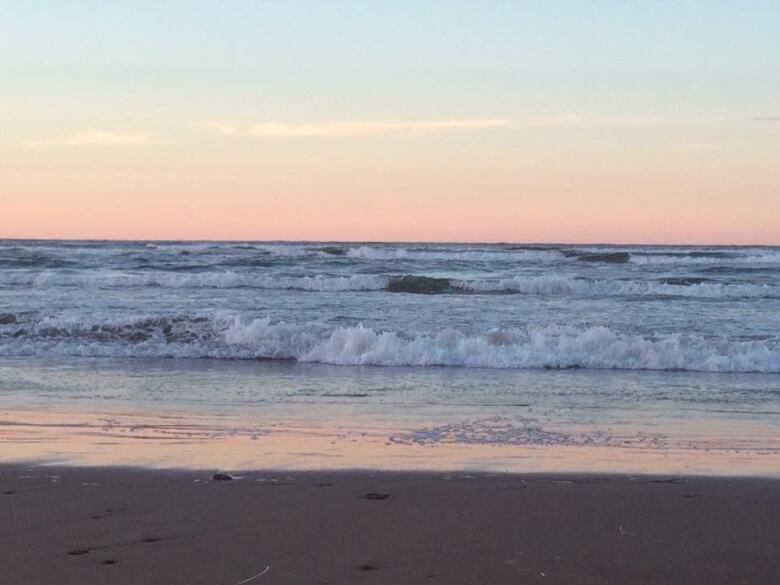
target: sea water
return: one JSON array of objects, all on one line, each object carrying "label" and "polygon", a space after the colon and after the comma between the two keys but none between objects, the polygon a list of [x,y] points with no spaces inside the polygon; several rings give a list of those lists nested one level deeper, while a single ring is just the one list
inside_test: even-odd
[{"label": "sea water", "polygon": [[[762,473],[780,464],[780,247],[587,246],[577,245],[186,242],[0,241],[0,404],[13,409],[12,422],[41,411],[61,413],[45,423],[57,426],[63,412],[143,413],[148,422],[156,416],[211,417],[206,435],[197,438],[229,434],[257,439],[275,425],[288,433],[339,428],[352,444],[365,435],[390,448],[396,460],[426,452],[423,466],[436,464],[430,447],[452,446],[449,455],[468,452],[469,466],[480,467],[478,446],[501,447],[508,458],[527,448],[563,447],[578,454],[593,448],[607,460],[620,449],[666,456],[685,451],[689,461],[716,452],[760,460]],[[360,458],[335,449],[345,467]],[[314,454],[305,459],[312,466],[327,466],[327,460]],[[520,465],[494,462],[484,467],[516,469]],[[266,465],[259,452],[245,464]],[[157,436],[166,425],[155,418]]]}]

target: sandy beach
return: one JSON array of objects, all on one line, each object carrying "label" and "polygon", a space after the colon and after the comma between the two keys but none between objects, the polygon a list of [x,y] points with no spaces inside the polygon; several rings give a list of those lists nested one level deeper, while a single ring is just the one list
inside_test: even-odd
[{"label": "sandy beach", "polygon": [[3,1],[0,38],[0,585],[780,585],[780,34],[780,0],[765,2],[359,2],[98,2],[33,2]]},{"label": "sandy beach", "polygon": [[780,480],[661,476],[304,472],[231,472],[236,480],[213,481],[214,471],[155,471],[120,468],[65,468],[13,465],[0,469],[0,563],[4,585],[170,584],[236,585],[240,583],[275,584],[507,584],[511,583],[668,585],[673,584],[775,584],[780,572]]}]

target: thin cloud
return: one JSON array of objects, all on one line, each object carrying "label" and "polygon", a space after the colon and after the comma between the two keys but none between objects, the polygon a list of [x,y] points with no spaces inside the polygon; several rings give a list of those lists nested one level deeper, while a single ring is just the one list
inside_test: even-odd
[{"label": "thin cloud", "polygon": [[560,115],[529,118],[519,121],[513,125],[526,128],[553,128],[577,126],[583,124],[584,119],[581,115],[572,113],[559,114]]},{"label": "thin cloud", "polygon": [[519,128],[526,128],[530,129],[559,128],[589,129],[594,128],[638,128],[654,126],[664,123],[660,120],[642,117],[620,116],[586,116],[575,113],[565,113],[557,115],[527,118],[516,122],[512,125]]},{"label": "thin cloud", "polygon": [[753,121],[764,122],[780,122],[780,116],[758,116],[752,118]]},{"label": "thin cloud", "polygon": [[723,151],[731,149],[739,145],[734,143],[724,142],[683,142],[674,144],[669,147],[670,151],[678,153],[702,153]]},{"label": "thin cloud", "polygon": [[512,120],[505,118],[473,118],[432,121],[378,122],[279,123],[238,123],[222,120],[194,123],[189,125],[224,136],[236,136],[266,138],[353,137],[361,136],[403,135],[407,136],[437,134],[453,132],[498,129],[552,129],[561,128],[642,127],[658,125],[658,121],[644,118],[620,117],[591,118],[574,113],[565,113],[556,115],[532,117],[518,120]]},{"label": "thin cloud", "polygon": [[243,125],[220,121],[212,121],[194,125],[225,136],[242,136],[266,138],[338,137],[382,135],[412,135],[444,133],[454,131],[462,131],[505,128],[511,126],[511,121],[503,118],[474,118],[433,121],[388,122],[340,122],[301,124],[277,123],[255,123]]},{"label": "thin cloud", "polygon": [[221,121],[211,121],[207,122],[198,122],[190,123],[189,126],[208,130],[224,136],[230,136],[239,134],[241,131],[239,127],[233,123]]},{"label": "thin cloud", "polygon": [[25,148],[67,148],[97,146],[133,146],[157,144],[163,142],[148,134],[138,133],[124,133],[111,131],[93,130],[83,130],[71,134],[61,140],[33,141],[25,141],[20,145]]},{"label": "thin cloud", "polygon": [[508,127],[510,121],[502,119],[462,119],[456,120],[417,122],[394,122],[331,123],[317,124],[252,124],[248,129],[249,136],[270,137],[313,137],[374,135],[381,134],[404,134],[435,133],[456,130],[469,130]]}]

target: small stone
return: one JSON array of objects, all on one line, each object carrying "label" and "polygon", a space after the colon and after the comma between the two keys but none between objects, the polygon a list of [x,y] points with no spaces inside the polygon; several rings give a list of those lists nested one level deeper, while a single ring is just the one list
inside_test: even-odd
[{"label": "small stone", "polygon": [[216,473],[212,476],[212,480],[217,481],[230,481],[234,479],[231,475],[223,473]]},{"label": "small stone", "polygon": [[363,571],[374,571],[379,570],[379,567],[375,565],[371,564],[364,564],[357,567],[358,570]]},{"label": "small stone", "polygon": [[390,494],[370,492],[362,496],[366,499],[371,500],[384,500],[389,498]]}]

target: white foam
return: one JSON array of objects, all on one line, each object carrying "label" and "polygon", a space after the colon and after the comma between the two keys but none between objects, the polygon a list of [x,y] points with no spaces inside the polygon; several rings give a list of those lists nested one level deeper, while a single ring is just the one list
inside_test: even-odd
[{"label": "white foam", "polygon": [[[253,288],[273,290],[299,290],[329,292],[348,291],[380,291],[386,289],[392,277],[378,274],[354,274],[350,276],[317,275],[296,277],[271,275],[252,272],[216,271],[192,273],[170,272],[127,272],[108,270],[74,271],[48,270],[41,271],[19,270],[0,271],[0,284],[41,288],[58,287],[110,288],[117,287],[212,288]],[[451,280],[452,290],[476,293],[510,293],[544,295],[597,296],[649,296],[658,295],[703,298],[780,298],[780,285],[760,284],[727,284],[707,282],[684,285],[653,281],[584,279],[561,276],[518,276],[510,278],[487,280]]]},{"label": "white foam", "polygon": [[512,262],[542,260],[552,260],[564,258],[561,253],[554,251],[516,250],[496,251],[470,250],[459,251],[455,250],[411,250],[403,248],[375,247],[364,246],[356,248],[350,248],[347,252],[347,257],[368,260],[416,260],[473,262],[500,261]]},{"label": "white foam", "polygon": [[347,277],[329,276],[321,275],[298,277],[285,277],[247,272],[219,271],[192,273],[164,272],[150,272],[136,273],[108,270],[102,270],[70,272],[53,270],[39,271],[0,271],[0,284],[42,288],[67,286],[92,288],[131,287],[144,287],[155,286],[169,288],[234,288],[247,287],[265,289],[293,289],[319,291],[342,291],[383,290],[387,285],[390,279],[386,276],[357,274]]},{"label": "white foam", "polygon": [[[470,334],[450,328],[434,333],[403,334],[395,331],[378,331],[361,325],[333,329],[321,323],[286,323],[264,318],[251,320],[219,313],[208,318],[151,318],[121,321],[118,317],[104,322],[97,318],[87,322],[77,317],[61,317],[43,320],[20,336],[0,340],[0,356],[40,355],[257,359],[282,359],[342,365],[409,366],[447,366],[493,368],[573,368],[639,370],[686,370],[716,372],[749,372],[780,373],[780,338],[746,341],[685,335],[661,335],[652,338],[617,332],[605,327],[573,327],[553,325],[538,327],[499,329]],[[144,333],[141,342],[133,334]]]},{"label": "white foam", "polygon": [[468,291],[481,292],[514,292],[526,294],[542,294],[588,296],[640,296],[657,295],[708,298],[780,298],[780,286],[757,284],[726,284],[705,282],[688,285],[671,284],[651,281],[583,279],[559,276],[537,276],[535,277],[516,277],[505,279],[474,281],[463,281],[454,285]]},{"label": "white foam", "polygon": [[479,335],[460,335],[449,332],[435,336],[417,336],[407,340],[392,332],[377,332],[364,327],[338,329],[297,358],[302,361],[355,365],[431,365],[500,368],[557,368],[687,370],[723,372],[780,372],[780,345],[776,342],[736,342],[669,335],[653,341],[640,336],[620,334],[604,327],[578,329],[565,327],[549,326],[540,328],[495,330]]},{"label": "white foam", "polygon": [[663,254],[647,254],[631,253],[630,262],[637,265],[668,264],[678,264],[682,265],[701,264],[733,265],[746,264],[780,264],[780,253],[772,251],[762,251],[751,250],[735,252],[733,256],[703,256]]}]

